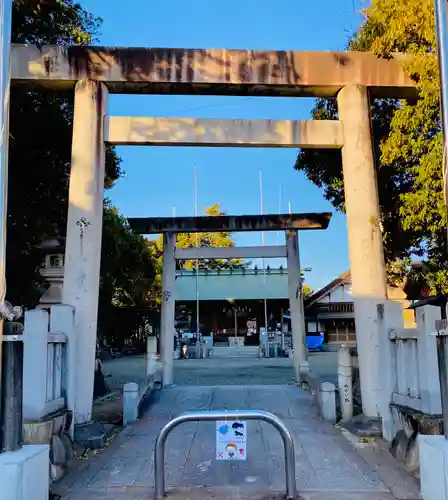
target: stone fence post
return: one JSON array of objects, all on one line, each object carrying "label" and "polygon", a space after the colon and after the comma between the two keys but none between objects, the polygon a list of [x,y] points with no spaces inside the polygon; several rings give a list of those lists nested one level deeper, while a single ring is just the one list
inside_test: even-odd
[{"label": "stone fence post", "polygon": [[416,309],[416,316],[418,339],[418,364],[420,391],[423,411],[431,415],[438,415],[442,413],[440,389],[437,350],[437,344],[435,322],[441,318],[441,312],[439,307],[428,305]]},{"label": "stone fence post", "polygon": [[350,347],[344,344],[340,346],[338,353],[338,385],[342,420],[347,421],[353,417],[353,390],[352,371]]},{"label": "stone fence post", "polygon": [[157,344],[157,338],[154,336],[147,336],[146,365],[146,377],[153,375],[156,369]]},{"label": "stone fence post", "polygon": [[379,372],[380,376],[379,391],[379,402],[380,414],[382,421],[382,430],[383,438],[390,442],[392,441],[394,434],[394,425],[390,405],[392,401],[392,396],[396,386],[396,368],[392,351],[393,347],[390,338],[390,331],[394,329],[402,329],[404,326],[403,309],[401,303],[390,301],[386,301],[378,305],[378,317],[377,319],[379,327]]},{"label": "stone fence post", "polygon": [[130,382],[123,385],[123,425],[126,426],[130,423],[136,421],[138,418],[138,410],[140,399],[139,385],[134,382]]},{"label": "stone fence post", "polygon": [[23,416],[24,420],[35,420],[44,417],[46,413],[47,391],[47,339],[49,331],[49,313],[40,309],[25,311],[25,324],[23,334],[24,348],[23,371]]}]

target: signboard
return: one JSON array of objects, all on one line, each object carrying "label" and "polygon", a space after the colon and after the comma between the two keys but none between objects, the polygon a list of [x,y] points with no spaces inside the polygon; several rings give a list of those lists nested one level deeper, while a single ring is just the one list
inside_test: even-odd
[{"label": "signboard", "polygon": [[247,422],[243,421],[216,421],[216,460],[246,460],[247,452]]},{"label": "signboard", "polygon": [[256,321],[254,320],[248,320],[246,324],[247,325],[247,329],[248,335],[256,334]]}]

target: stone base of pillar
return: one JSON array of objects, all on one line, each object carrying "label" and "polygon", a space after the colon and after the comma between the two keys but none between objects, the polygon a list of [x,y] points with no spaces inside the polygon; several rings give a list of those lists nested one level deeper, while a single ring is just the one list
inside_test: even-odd
[{"label": "stone base of pillar", "polygon": [[359,437],[369,438],[377,438],[382,437],[382,420],[379,416],[378,418],[372,417],[366,417],[363,415],[357,415],[349,420],[340,422],[341,426],[353,434]]},{"label": "stone base of pillar", "polygon": [[291,349],[288,353],[288,357],[292,360],[294,367],[294,373],[296,374],[297,382],[298,383],[300,383],[307,379],[307,377],[310,373],[310,368],[308,360],[301,360],[297,367],[295,365],[295,361],[293,349]]},{"label": "stone base of pillar", "polygon": [[87,449],[102,449],[112,434],[113,430],[116,427],[112,424],[102,423],[91,422],[93,423],[75,425],[74,432],[74,439],[77,444]]},{"label": "stone base of pillar", "polygon": [[310,368],[309,364],[307,360],[303,361],[302,361],[299,366],[299,370],[300,374],[309,374],[310,372]]},{"label": "stone base of pillar", "polygon": [[74,453],[73,443],[69,435],[69,431],[71,427],[72,417],[71,413],[65,409],[61,411],[34,421],[28,420],[23,422],[23,441],[25,445],[49,445],[50,454],[50,478],[51,482],[58,481],[67,470],[69,464],[73,457]]}]

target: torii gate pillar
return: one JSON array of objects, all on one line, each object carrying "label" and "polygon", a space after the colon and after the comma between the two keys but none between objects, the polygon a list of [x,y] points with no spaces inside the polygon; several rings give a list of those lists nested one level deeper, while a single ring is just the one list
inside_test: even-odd
[{"label": "torii gate pillar", "polygon": [[377,179],[372,142],[370,108],[368,89],[361,85],[348,85],[339,92],[337,98],[339,118],[342,122],[344,131],[344,142],[342,153],[346,213],[347,219],[350,265],[352,280],[352,292],[354,301],[356,334],[360,368],[360,376],[363,414],[367,417],[376,417],[380,416],[379,396],[380,386],[379,382],[380,374],[379,335],[377,305],[387,299],[386,277],[378,196]]},{"label": "torii gate pillar", "polygon": [[92,411],[97,333],[98,302],[101,252],[105,165],[104,123],[107,112],[107,103],[108,91],[104,84],[90,80],[83,80],[76,83],[75,94],[72,150],[72,161],[70,175],[69,196],[64,273],[63,303],[73,306],[75,310],[73,336],[68,339],[69,359],[76,359],[76,367],[68,373],[69,385],[73,390],[73,401],[69,401],[69,407],[74,406],[74,424],[90,423]]},{"label": "torii gate pillar", "polygon": [[287,259],[288,281],[288,290],[290,305],[290,311],[293,351],[293,358],[295,378],[297,383],[301,382],[302,375],[309,373],[309,366],[307,358],[306,337],[301,276],[299,254],[298,231],[289,229],[286,233]]},{"label": "torii gate pillar", "polygon": [[163,386],[170,386],[173,382],[174,358],[175,312],[175,275],[176,263],[175,258],[176,238],[176,234],[167,232],[163,234],[163,258],[162,281],[162,295],[161,316],[160,339],[160,348],[161,360],[163,364]]}]

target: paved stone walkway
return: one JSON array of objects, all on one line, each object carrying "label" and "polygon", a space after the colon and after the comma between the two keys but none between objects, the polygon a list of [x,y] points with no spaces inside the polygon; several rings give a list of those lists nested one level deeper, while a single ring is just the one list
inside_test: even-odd
[{"label": "paved stone walkway", "polygon": [[[185,360],[174,360],[174,381],[176,385],[188,386],[253,385],[288,385],[295,384],[291,360],[287,358],[258,358],[258,356],[250,357],[193,359]],[[104,362],[106,380],[111,389],[117,392],[117,397],[95,404],[94,409],[94,417],[98,421],[118,422],[121,418],[121,402],[119,393],[123,385],[128,382],[142,383],[145,379],[146,364],[143,356],[127,356]],[[313,374],[325,380],[337,383],[337,352],[326,352],[324,353],[310,353],[309,361]]]},{"label": "paved stone walkway", "polygon": [[[369,445],[358,450],[336,429],[319,419],[310,395],[294,386],[239,386],[173,387],[159,392],[159,399],[141,420],[125,429],[103,453],[84,463],[55,489],[62,495],[62,500],[140,500],[153,498],[153,450],[156,437],[162,426],[172,417],[189,410],[260,409],[272,412],[282,419],[292,432],[295,442],[297,486],[302,500],[414,500],[419,498],[417,483],[395,463],[390,455]],[[231,500],[280,498],[285,486],[285,479],[282,444],[277,432],[266,423],[248,422],[248,460],[236,462],[215,462],[215,423],[194,423],[184,424],[173,431],[167,442],[166,461],[166,477],[169,490],[168,498]]]},{"label": "paved stone walkway", "polygon": [[[254,385],[262,385],[266,384],[279,385],[294,383],[293,369],[290,358],[260,358],[256,356],[244,358],[220,358],[216,357],[204,359],[174,360],[174,380],[177,385]],[[113,390],[119,390],[123,384],[132,381],[139,382],[145,379],[145,361],[143,356],[128,356],[104,362],[105,373],[110,376],[105,379]],[[314,374],[325,380],[337,383],[337,352],[316,353],[309,353],[310,367]]]}]

